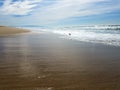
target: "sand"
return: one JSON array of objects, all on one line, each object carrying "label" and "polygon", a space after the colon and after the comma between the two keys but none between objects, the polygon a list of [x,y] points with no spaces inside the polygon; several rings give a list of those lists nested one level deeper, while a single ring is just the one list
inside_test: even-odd
[{"label": "sand", "polygon": [[9,27],[1,26],[0,27],[0,36],[4,36],[16,34],[29,32],[29,30],[22,29]]},{"label": "sand", "polygon": [[38,34],[34,33],[27,33],[29,34],[17,35],[13,36],[15,37],[7,36],[9,37],[0,38],[0,90],[120,90],[120,47],[108,46],[103,45],[99,44],[89,43],[79,42],[71,40],[60,38],[61,36],[49,34],[50,33],[42,33]]}]

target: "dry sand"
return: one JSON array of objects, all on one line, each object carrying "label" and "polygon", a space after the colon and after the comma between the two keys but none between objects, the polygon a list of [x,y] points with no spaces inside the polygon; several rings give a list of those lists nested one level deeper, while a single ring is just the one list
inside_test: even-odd
[{"label": "dry sand", "polygon": [[1,26],[0,27],[0,36],[5,36],[14,34],[25,33],[30,31],[28,30],[22,29],[9,27]]}]

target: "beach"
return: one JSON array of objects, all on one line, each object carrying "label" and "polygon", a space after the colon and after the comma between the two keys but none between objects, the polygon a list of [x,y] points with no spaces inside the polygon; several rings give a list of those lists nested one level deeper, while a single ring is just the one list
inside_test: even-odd
[{"label": "beach", "polygon": [[120,90],[120,0],[0,0],[0,90]]},{"label": "beach", "polygon": [[80,42],[72,40],[61,38],[59,38],[59,35],[48,33],[28,33],[27,35],[21,34],[23,35],[16,35],[4,37],[0,38],[0,90],[120,90],[120,54],[120,47],[111,46],[107,45],[93,43],[85,42]]},{"label": "beach", "polygon": [[7,36],[8,35],[17,34],[29,32],[29,30],[22,29],[10,27],[2,26],[0,26],[0,36]]}]

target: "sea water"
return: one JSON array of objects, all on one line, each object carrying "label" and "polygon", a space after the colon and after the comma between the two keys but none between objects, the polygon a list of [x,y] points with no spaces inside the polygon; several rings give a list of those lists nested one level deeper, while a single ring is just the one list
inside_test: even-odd
[{"label": "sea water", "polygon": [[81,41],[83,42],[98,43],[107,45],[120,46],[120,25],[83,25],[85,26],[81,25],[83,26],[76,26],[60,27],[52,27],[52,28],[39,26],[38,28],[38,26],[34,26],[33,28],[33,26],[23,27],[21,28],[26,28],[31,30],[35,32],[39,32],[41,31],[48,32],[60,35],[60,38],[68,39],[73,40]]}]

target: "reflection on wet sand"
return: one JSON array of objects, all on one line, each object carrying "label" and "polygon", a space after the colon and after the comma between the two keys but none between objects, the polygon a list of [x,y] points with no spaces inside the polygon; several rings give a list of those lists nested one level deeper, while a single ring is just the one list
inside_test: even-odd
[{"label": "reflection on wet sand", "polygon": [[120,59],[119,52],[120,48],[115,47],[111,47],[93,44],[83,43],[79,43],[75,41],[72,41],[61,39],[54,35],[42,34],[27,34],[29,35],[12,36],[8,37],[0,38],[0,90],[4,90],[2,89],[9,90],[47,90],[111,90],[120,89],[120,70],[119,72],[120,64]]}]

